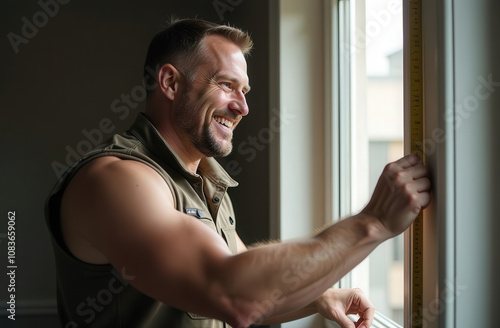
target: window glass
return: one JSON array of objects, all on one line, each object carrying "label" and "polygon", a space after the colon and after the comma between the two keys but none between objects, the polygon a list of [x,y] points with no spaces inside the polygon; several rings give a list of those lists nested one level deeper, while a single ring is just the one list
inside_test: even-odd
[{"label": "window glass", "polygon": [[[350,0],[350,38],[348,45],[344,44],[342,51],[348,51],[350,58],[350,136],[351,158],[350,179],[351,213],[355,213],[365,206],[385,165],[403,156],[403,43],[402,0]],[[350,278],[351,286],[363,288],[378,311],[403,325],[403,292],[404,288],[403,269],[403,234],[382,244],[361,264],[353,271]]]}]

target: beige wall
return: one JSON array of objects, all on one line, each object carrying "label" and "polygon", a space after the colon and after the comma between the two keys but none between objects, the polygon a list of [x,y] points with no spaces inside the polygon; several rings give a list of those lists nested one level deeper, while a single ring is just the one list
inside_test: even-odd
[{"label": "beige wall", "polygon": [[[280,144],[280,180],[281,240],[307,236],[325,223],[325,154],[324,147],[325,129],[325,102],[324,85],[325,71],[324,60],[323,1],[281,0],[280,7],[280,101],[282,110],[290,117],[289,124],[282,130]],[[316,316],[281,325],[282,327],[291,328],[323,327],[323,321]]]}]

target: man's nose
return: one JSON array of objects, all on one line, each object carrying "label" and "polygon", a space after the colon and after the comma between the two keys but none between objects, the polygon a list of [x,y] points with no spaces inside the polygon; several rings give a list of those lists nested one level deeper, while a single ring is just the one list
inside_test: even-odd
[{"label": "man's nose", "polygon": [[229,103],[229,109],[239,112],[237,113],[242,116],[246,116],[249,112],[248,103],[247,105],[245,94],[242,92],[238,92],[236,98],[237,99],[235,99]]}]

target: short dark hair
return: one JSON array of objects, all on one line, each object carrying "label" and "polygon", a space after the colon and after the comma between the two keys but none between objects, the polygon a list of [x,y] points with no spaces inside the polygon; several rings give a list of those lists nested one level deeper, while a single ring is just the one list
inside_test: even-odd
[{"label": "short dark hair", "polygon": [[[248,33],[237,28],[225,25],[221,25],[200,19],[190,19],[172,19],[165,28],[154,36],[149,46],[144,67],[144,80],[151,77],[152,72],[157,72],[160,67],[166,63],[170,63],[180,70],[188,80],[194,81],[196,68],[200,63],[203,57],[203,42],[208,35],[220,35],[237,45],[245,56],[249,54],[253,46],[253,43]],[[153,90],[146,88],[149,95]],[[157,74],[152,78],[157,79]]]}]

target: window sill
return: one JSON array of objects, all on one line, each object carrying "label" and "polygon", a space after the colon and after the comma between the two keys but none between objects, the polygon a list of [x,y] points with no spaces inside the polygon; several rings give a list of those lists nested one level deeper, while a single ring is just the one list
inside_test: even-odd
[{"label": "window sill", "polygon": [[[402,326],[398,324],[386,316],[381,313],[376,311],[375,314],[373,323],[371,327],[374,328],[402,328]],[[325,328],[340,328],[340,326],[336,323],[330,320],[325,319]],[[354,321],[355,323],[358,317],[353,315],[349,315],[349,318]]]}]

